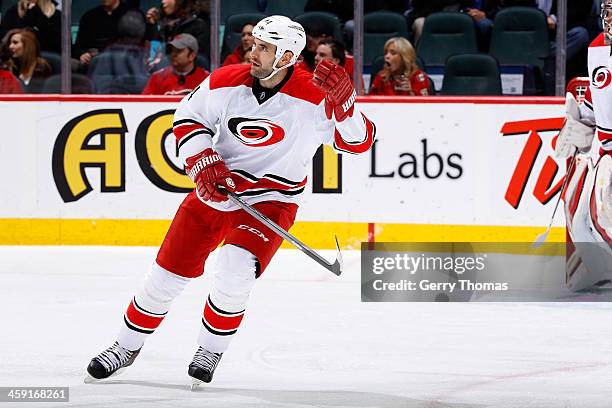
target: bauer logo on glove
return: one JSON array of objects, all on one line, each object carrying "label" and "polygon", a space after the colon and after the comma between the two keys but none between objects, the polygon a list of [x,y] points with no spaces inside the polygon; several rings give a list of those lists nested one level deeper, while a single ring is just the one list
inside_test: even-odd
[{"label": "bauer logo on glove", "polygon": [[312,81],[315,86],[326,93],[325,100],[325,111],[328,119],[331,120],[333,116],[337,122],[341,122],[348,117],[352,117],[354,109],[354,104],[356,97],[356,93],[349,76],[344,68],[328,60],[322,60],[315,69]]}]

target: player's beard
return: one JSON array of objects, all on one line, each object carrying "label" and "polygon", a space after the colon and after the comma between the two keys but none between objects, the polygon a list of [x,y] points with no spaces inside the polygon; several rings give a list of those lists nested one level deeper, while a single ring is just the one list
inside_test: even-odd
[{"label": "player's beard", "polygon": [[265,78],[273,72],[272,68],[265,68],[261,66],[256,66],[252,64],[251,65],[251,69],[250,71],[251,75],[259,79]]}]

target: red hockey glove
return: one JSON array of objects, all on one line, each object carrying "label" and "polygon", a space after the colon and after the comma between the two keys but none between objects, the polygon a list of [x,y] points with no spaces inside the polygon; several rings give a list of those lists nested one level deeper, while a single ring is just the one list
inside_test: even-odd
[{"label": "red hockey glove", "polygon": [[221,156],[209,147],[202,152],[186,159],[185,171],[196,186],[196,192],[199,198],[203,201],[207,201],[220,202],[227,201],[227,194],[219,190],[218,185],[229,191],[235,192],[235,184],[231,177],[231,173],[226,166]]},{"label": "red hockey glove", "polygon": [[343,67],[339,66],[328,60],[322,60],[315,69],[312,81],[314,85],[326,93],[325,100],[325,110],[328,119],[332,120],[332,111],[337,122],[341,122],[348,116],[352,116],[354,109],[354,105],[356,93],[349,76]]}]

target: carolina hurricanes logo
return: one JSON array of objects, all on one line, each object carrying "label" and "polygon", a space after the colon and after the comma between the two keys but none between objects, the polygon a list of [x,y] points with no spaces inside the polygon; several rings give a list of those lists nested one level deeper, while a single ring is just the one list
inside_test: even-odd
[{"label": "carolina hurricanes logo", "polygon": [[593,71],[591,79],[591,83],[598,89],[602,89],[608,86],[612,81],[612,75],[610,71],[607,67],[603,66],[599,66]]},{"label": "carolina hurricanes logo", "polygon": [[270,146],[283,140],[285,133],[282,127],[275,123],[267,119],[253,118],[239,118],[231,118],[228,122],[228,127],[231,132],[235,136],[244,144],[251,147],[257,147]]}]

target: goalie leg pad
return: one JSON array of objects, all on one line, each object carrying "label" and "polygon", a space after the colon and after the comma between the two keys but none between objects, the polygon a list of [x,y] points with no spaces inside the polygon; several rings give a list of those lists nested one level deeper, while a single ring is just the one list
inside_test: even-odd
[{"label": "goalie leg pad", "polygon": [[143,286],[137,293],[129,304],[124,316],[124,323],[121,328],[117,340],[121,346],[130,350],[137,350],[141,348],[148,335],[154,332],[164,319],[173,300],[179,295],[190,280],[172,273],[154,263],[146,277]]},{"label": "goalie leg pad", "polygon": [[222,353],[227,349],[242,320],[250,293],[256,281],[257,261],[255,256],[247,250],[234,245],[224,245],[219,251],[216,267],[216,271],[212,289],[205,305],[202,321],[202,326],[198,340],[198,344],[210,352]]},{"label": "goalie leg pad", "polygon": [[596,171],[595,182],[591,206],[591,215],[593,223],[598,225],[598,231],[604,240],[611,244],[610,239],[612,236],[612,155],[607,154],[600,159],[596,166]]},{"label": "goalie leg pad", "polygon": [[[612,279],[612,253],[610,237],[612,233],[612,229],[602,226],[610,216],[605,204],[606,196],[609,192],[610,177],[612,173],[612,158],[608,159],[603,157],[594,169],[589,158],[577,163],[575,175],[584,181],[583,187],[575,179],[570,180],[568,191],[571,195],[566,195],[566,214],[568,214],[568,229],[575,248],[568,264],[567,286],[574,291],[592,288],[595,284]],[[571,208],[567,209],[576,198],[578,201],[572,219]],[[582,175],[585,169],[587,172],[586,177]],[[570,191],[571,186],[577,187]],[[611,198],[607,196],[608,203]],[[568,196],[573,198],[567,200]],[[574,196],[579,193],[579,197]]]}]

